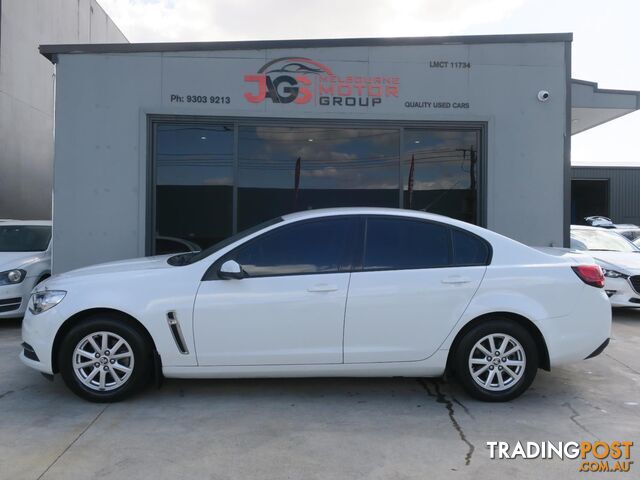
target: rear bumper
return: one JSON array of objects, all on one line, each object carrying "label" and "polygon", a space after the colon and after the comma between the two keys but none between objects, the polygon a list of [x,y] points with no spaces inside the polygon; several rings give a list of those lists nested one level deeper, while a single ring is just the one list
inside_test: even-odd
[{"label": "rear bumper", "polygon": [[585,285],[580,301],[575,305],[572,313],[563,317],[550,318],[540,322],[540,327],[547,345],[551,367],[567,364],[583,360],[599,354],[606,346],[611,335],[612,312],[609,300],[603,289],[599,289]]},{"label": "rear bumper", "polygon": [[606,348],[609,344],[611,339],[607,338],[600,346],[584,359],[587,359],[592,358],[597,356],[601,354]]}]

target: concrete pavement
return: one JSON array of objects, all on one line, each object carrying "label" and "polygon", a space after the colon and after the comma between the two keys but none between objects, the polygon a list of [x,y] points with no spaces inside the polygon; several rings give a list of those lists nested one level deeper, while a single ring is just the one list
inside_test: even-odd
[{"label": "concrete pavement", "polygon": [[369,478],[375,479],[474,478],[586,478],[617,478],[603,473],[578,473],[578,460],[490,460],[486,441],[559,441],[634,440],[632,473],[618,475],[622,478],[639,478],[640,463],[640,311],[616,311],[612,343],[600,357],[547,373],[540,371],[531,389],[521,398],[507,404],[486,404],[469,399],[457,384],[439,380],[377,379],[197,380],[167,380],[160,390],[152,388],[128,401],[111,405],[90,404],[77,398],[67,390],[58,376],[53,383],[20,363],[17,357],[20,341],[19,322],[0,322],[0,479],[142,479],[332,479]]}]

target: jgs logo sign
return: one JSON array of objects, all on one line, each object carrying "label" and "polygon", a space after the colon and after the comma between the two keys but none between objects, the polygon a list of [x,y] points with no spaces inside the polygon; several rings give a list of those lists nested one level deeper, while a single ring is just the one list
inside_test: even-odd
[{"label": "jgs logo sign", "polygon": [[245,92],[244,98],[251,103],[260,103],[270,99],[273,103],[288,104],[308,104],[312,102],[317,105],[325,106],[374,107],[382,103],[385,98],[397,98],[399,91],[399,78],[379,76],[370,77],[354,75],[336,76],[328,66],[307,58],[301,57],[286,57],[269,61],[255,74],[245,75],[244,81],[253,87],[251,91]]}]

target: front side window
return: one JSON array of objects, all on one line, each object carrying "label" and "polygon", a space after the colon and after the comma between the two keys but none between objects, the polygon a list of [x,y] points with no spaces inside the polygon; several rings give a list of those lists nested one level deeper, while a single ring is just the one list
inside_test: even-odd
[{"label": "front side window", "polygon": [[51,237],[51,227],[35,225],[31,226],[15,225],[5,225],[0,227],[0,252],[28,252],[45,251],[49,244]]},{"label": "front side window", "polygon": [[450,236],[448,227],[440,224],[417,220],[386,218],[368,218],[365,237],[365,247],[363,265],[365,270],[398,269],[413,269],[443,267],[451,265]]},{"label": "front side window", "polygon": [[241,247],[231,255],[242,267],[249,277],[255,277],[281,275],[310,274],[329,273],[343,271],[349,267],[350,259],[348,258],[353,244],[351,233],[355,220],[346,218],[333,218],[297,223],[271,231]]}]

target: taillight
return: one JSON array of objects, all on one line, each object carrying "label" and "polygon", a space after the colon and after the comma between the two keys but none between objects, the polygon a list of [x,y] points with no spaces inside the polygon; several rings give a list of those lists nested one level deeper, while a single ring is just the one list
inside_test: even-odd
[{"label": "taillight", "polygon": [[599,288],[604,288],[605,280],[603,272],[599,265],[582,265],[580,266],[572,266],[571,268],[582,281],[587,284],[591,286]]}]

